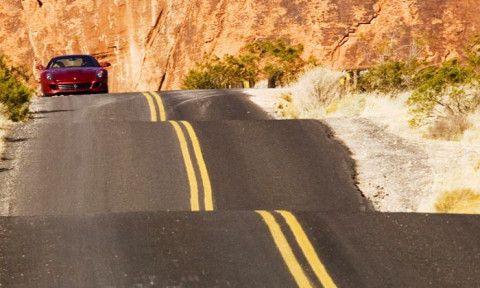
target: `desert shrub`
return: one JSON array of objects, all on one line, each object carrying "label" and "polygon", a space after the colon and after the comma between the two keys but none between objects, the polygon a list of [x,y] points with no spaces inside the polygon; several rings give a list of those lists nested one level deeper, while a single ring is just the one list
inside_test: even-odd
[{"label": "desert shrub", "polygon": [[189,70],[183,82],[183,89],[193,90],[198,89],[217,89],[224,88],[225,79],[225,75],[224,73],[226,69],[225,65],[221,62],[219,58],[215,56],[213,56],[205,59],[203,63],[196,63],[196,67]]},{"label": "desert shrub", "polygon": [[356,88],[361,91],[371,92],[375,91],[379,92],[388,93],[408,90],[416,87],[421,80],[417,74],[426,64],[425,63],[414,59],[411,59],[405,62],[399,61],[390,61],[382,63],[376,66],[370,67],[369,70],[362,74],[358,81],[358,83]]},{"label": "desert shrub", "polygon": [[343,76],[340,72],[327,69],[320,67],[315,68],[307,71],[301,75],[298,81],[292,88],[299,94],[296,98],[305,106],[312,106],[327,107],[335,99],[339,98],[344,91],[340,83]]},{"label": "desert shrub", "polygon": [[32,91],[26,84],[29,78],[25,68],[12,66],[7,64],[7,60],[4,56],[0,56],[0,103],[2,103],[9,117],[13,121],[21,121],[27,118],[29,114],[29,110],[28,106]]},{"label": "desert shrub", "polygon": [[233,55],[226,54],[221,60],[217,55],[205,56],[201,63],[196,63],[196,67],[189,70],[183,82],[182,89],[216,89],[227,88],[237,83],[242,83],[247,80],[250,83],[254,83],[256,76],[256,65],[253,58],[249,55],[231,56]]},{"label": "desert shrub", "polygon": [[195,68],[189,70],[183,81],[183,89],[210,89],[227,88],[238,83],[249,82],[252,88],[259,79],[268,79],[270,88],[279,85],[284,85],[293,82],[304,69],[307,64],[315,64],[315,59],[311,58],[307,61],[303,60],[302,55],[304,50],[303,45],[287,45],[284,40],[256,42],[247,45],[241,49],[241,53],[235,56],[226,54],[221,58],[215,55],[204,55],[203,60],[196,64]]},{"label": "desert shrub", "polygon": [[457,213],[476,214],[480,214],[480,194],[475,193],[472,189],[460,189],[458,190],[448,191],[442,194],[438,199],[435,205],[436,211],[442,213]]},{"label": "desert shrub", "polygon": [[365,92],[379,92],[395,96],[399,91],[411,91],[411,95],[407,101],[409,112],[412,117],[409,122],[412,127],[425,127],[429,137],[452,140],[457,139],[472,125],[468,121],[468,115],[476,110],[480,105],[480,40],[471,45],[466,54],[468,59],[462,65],[456,58],[445,62],[440,65],[436,65],[422,60],[410,59],[404,62],[400,61],[390,61],[371,67],[360,75],[356,89]]},{"label": "desert shrub", "polygon": [[293,96],[291,92],[286,92],[288,93],[283,93],[280,98],[275,104],[275,113],[279,118],[284,119],[298,119],[300,115],[298,109],[293,100]]},{"label": "desert shrub", "polygon": [[325,112],[330,105],[337,99],[341,98],[342,94],[346,92],[340,84],[340,80],[343,76],[341,72],[331,70],[319,67],[317,67],[304,72],[296,83],[289,87],[290,92],[287,98],[290,101],[278,101],[282,105],[276,107],[277,115],[283,118],[316,118]]},{"label": "desert shrub", "polygon": [[[287,45],[285,41],[281,39],[274,41],[256,42],[246,45],[243,49],[247,55],[251,55],[252,58],[256,60],[259,76],[265,78],[269,79],[270,85],[274,87],[278,85],[284,86],[284,85],[289,84],[296,80],[300,72],[302,72],[307,62],[302,59],[304,48],[303,44],[293,45]],[[315,61],[314,58],[310,58],[310,61]]]},{"label": "desert shrub", "polygon": [[436,69],[430,69],[418,77],[422,79],[421,84],[412,94],[407,102],[413,117],[410,121],[410,124],[415,127],[426,125],[430,125],[438,119],[458,119],[459,115],[465,115],[475,110],[480,103],[480,94],[478,88],[478,75],[473,69],[460,66],[457,60],[453,60],[444,63]]}]

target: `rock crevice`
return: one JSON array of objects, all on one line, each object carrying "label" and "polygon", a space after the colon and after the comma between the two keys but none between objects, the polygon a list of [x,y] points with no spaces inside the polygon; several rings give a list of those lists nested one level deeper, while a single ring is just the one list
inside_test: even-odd
[{"label": "rock crevice", "polygon": [[333,50],[331,58],[331,66],[335,66],[335,63],[338,59],[340,55],[339,56],[338,50],[342,48],[350,39],[350,35],[357,33],[357,32],[361,26],[366,25],[370,25],[372,24],[374,20],[378,18],[382,9],[382,7],[383,3],[381,1],[378,5],[378,9],[375,9],[373,14],[368,20],[360,22],[355,23],[354,25],[350,27],[340,40]]}]

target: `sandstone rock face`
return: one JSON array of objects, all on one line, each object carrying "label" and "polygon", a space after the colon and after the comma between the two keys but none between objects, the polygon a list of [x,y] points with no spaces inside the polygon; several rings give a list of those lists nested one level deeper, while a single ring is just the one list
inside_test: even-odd
[{"label": "sandstone rock face", "polygon": [[33,54],[34,62],[29,64],[33,67],[38,63],[46,64],[50,58],[63,54],[92,54],[96,56],[102,61],[108,61],[112,63],[110,70],[110,86],[112,91],[122,91],[135,89],[141,74],[145,55],[145,47],[151,36],[151,31],[164,7],[164,1],[136,0],[78,0],[74,1],[66,0],[15,0],[21,3],[21,7]]},{"label": "sandstone rock face", "polygon": [[21,1],[2,1],[0,4],[0,55],[8,55],[11,61],[15,63],[26,64],[32,62],[34,55],[30,40],[28,37],[28,33],[26,24],[23,20],[23,13]]},{"label": "sandstone rock face", "polygon": [[206,53],[221,55],[226,53],[235,54],[247,43],[257,40],[284,38],[293,44],[301,43],[305,45],[305,55],[314,55],[324,66],[336,69],[350,69],[363,68],[387,58],[405,58],[411,56],[421,56],[437,62],[461,55],[480,27],[479,6],[472,0],[254,0],[29,0],[11,0],[0,3],[0,54],[9,55],[14,62],[33,68],[38,63],[45,64],[52,57],[59,54],[84,53],[96,55],[99,59],[114,64],[110,69],[111,92],[178,89],[186,72]]}]

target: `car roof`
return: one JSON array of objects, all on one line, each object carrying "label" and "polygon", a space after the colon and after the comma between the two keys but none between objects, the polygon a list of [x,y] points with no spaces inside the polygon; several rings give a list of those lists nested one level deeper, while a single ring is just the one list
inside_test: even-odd
[{"label": "car roof", "polygon": [[52,58],[53,59],[57,58],[61,58],[78,57],[89,57],[96,58],[91,55],[85,54],[72,54],[70,55],[59,55]]}]

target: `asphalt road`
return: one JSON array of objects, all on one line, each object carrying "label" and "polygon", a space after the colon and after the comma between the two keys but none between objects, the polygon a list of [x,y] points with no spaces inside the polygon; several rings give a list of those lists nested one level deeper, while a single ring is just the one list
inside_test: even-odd
[{"label": "asphalt road", "polygon": [[70,96],[38,99],[33,106],[33,120],[14,129],[7,138],[7,148],[0,165],[0,287],[478,287],[480,279],[480,217],[463,215],[386,214],[374,212],[355,186],[355,165],[348,150],[322,122],[311,120],[275,121],[251,102],[241,90],[215,91],[183,91]]}]

